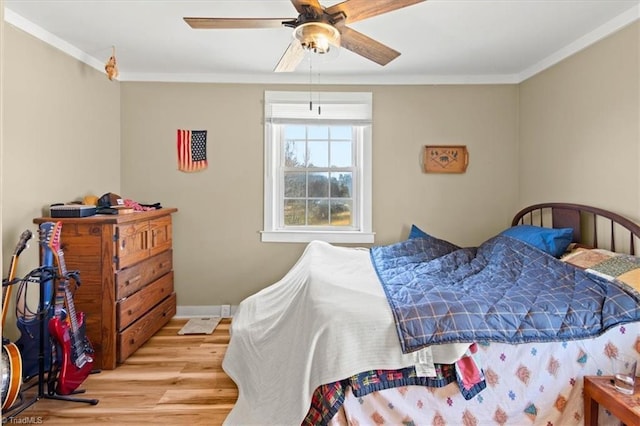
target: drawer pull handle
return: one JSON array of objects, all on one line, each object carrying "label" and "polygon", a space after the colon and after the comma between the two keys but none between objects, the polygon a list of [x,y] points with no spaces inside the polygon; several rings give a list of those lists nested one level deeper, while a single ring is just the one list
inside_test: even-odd
[{"label": "drawer pull handle", "polygon": [[129,285],[137,282],[141,280],[141,276],[139,275],[138,275],[126,281],[125,284],[126,285],[128,286]]},{"label": "drawer pull handle", "polygon": [[132,315],[133,313],[133,311],[132,310],[128,310],[127,314],[128,312],[128,315]]},{"label": "drawer pull handle", "polygon": [[130,342],[128,342],[132,345],[135,344],[135,339],[130,339]]}]

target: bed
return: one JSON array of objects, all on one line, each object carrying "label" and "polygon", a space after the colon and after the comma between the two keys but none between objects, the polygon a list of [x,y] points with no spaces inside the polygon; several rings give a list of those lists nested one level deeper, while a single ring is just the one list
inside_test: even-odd
[{"label": "bed", "polygon": [[[232,321],[230,342],[222,367],[238,386],[239,399],[224,423],[229,425],[252,424],[270,425],[323,424],[341,425],[398,424],[429,425],[583,424],[582,376],[611,374],[610,360],[620,352],[640,358],[640,259],[635,256],[640,246],[640,225],[603,209],[574,204],[550,203],[526,207],[515,216],[510,227],[477,247],[462,248],[432,236],[413,225],[408,240],[369,249],[340,247],[316,241],[309,244],[300,258],[283,279],[242,301]],[[606,423],[618,423],[606,411],[599,416]]]}]

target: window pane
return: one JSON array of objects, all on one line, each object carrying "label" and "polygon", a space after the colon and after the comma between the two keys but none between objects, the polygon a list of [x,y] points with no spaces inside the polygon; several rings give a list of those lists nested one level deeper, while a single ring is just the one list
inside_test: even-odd
[{"label": "window pane", "polygon": [[352,172],[335,173],[335,172],[331,174],[331,189],[330,196],[333,198],[352,198]]},{"label": "window pane", "polygon": [[327,141],[317,141],[311,142],[311,140],[308,144],[308,162],[307,167],[328,167],[329,159],[329,154],[328,149],[329,145]]},{"label": "window pane", "polygon": [[344,201],[332,200],[330,206],[331,204],[331,226],[352,226],[352,201]]},{"label": "window pane", "polygon": [[284,177],[284,196],[288,198],[304,198],[306,195],[306,173],[302,172],[285,172]]},{"label": "window pane", "polygon": [[337,142],[331,141],[331,167],[348,167],[352,166],[353,162],[352,157],[352,142]]},{"label": "window pane", "polygon": [[351,126],[335,126],[330,128],[331,135],[331,139],[335,140],[336,139],[342,139],[351,140],[352,138],[352,130]]},{"label": "window pane", "polygon": [[308,198],[328,198],[329,194],[329,182],[328,173],[324,172],[320,172],[316,173],[309,173],[308,178]]},{"label": "window pane", "polygon": [[285,158],[285,167],[305,167],[306,164],[305,159],[305,141],[287,141],[285,144],[284,154]]},{"label": "window pane", "polygon": [[328,200],[309,200],[308,207],[309,208],[308,215],[308,225],[320,226],[329,224],[329,204]]},{"label": "window pane", "polygon": [[306,137],[306,125],[297,125],[289,124],[284,127],[284,139],[288,140],[293,139],[297,139],[304,140]]},{"label": "window pane", "polygon": [[308,126],[308,139],[316,139],[327,140],[329,136],[328,134],[329,128],[326,126]]},{"label": "window pane", "polygon": [[305,225],[306,208],[305,207],[306,202],[303,200],[284,200],[284,225],[290,226]]}]

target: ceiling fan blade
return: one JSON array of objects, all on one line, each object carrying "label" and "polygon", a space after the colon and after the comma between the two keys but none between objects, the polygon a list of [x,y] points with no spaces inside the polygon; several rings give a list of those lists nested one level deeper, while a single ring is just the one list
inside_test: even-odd
[{"label": "ceiling fan blade", "polygon": [[330,15],[342,12],[346,15],[345,24],[351,23],[389,12],[408,6],[426,1],[427,0],[347,0],[327,8],[325,11]]},{"label": "ceiling fan blade", "polygon": [[293,39],[289,45],[285,52],[279,61],[274,70],[276,72],[293,72],[300,63],[304,57],[305,53],[304,49],[301,44],[297,39]]},{"label": "ceiling fan blade", "polygon": [[243,29],[266,28],[281,28],[284,21],[289,21],[293,18],[214,18],[192,17],[184,17],[185,22],[193,28],[196,29]]},{"label": "ceiling fan blade", "polygon": [[400,55],[401,53],[359,32],[343,25],[339,29],[341,33],[341,46],[355,53],[379,64],[384,66],[385,65]]},{"label": "ceiling fan blade", "polygon": [[309,6],[313,8],[316,12],[317,13],[322,14],[323,9],[318,0],[291,0],[292,3],[300,15],[301,14],[305,12],[305,10],[304,6]]}]

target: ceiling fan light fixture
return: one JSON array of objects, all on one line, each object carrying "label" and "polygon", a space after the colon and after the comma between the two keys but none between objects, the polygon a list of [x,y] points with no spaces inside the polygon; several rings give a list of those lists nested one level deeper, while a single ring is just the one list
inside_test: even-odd
[{"label": "ceiling fan light fixture", "polygon": [[332,25],[322,22],[307,22],[297,26],[294,30],[294,37],[299,40],[302,46],[307,50],[313,51],[315,53],[323,54],[329,52],[332,46],[339,48],[340,46],[340,32]]}]

